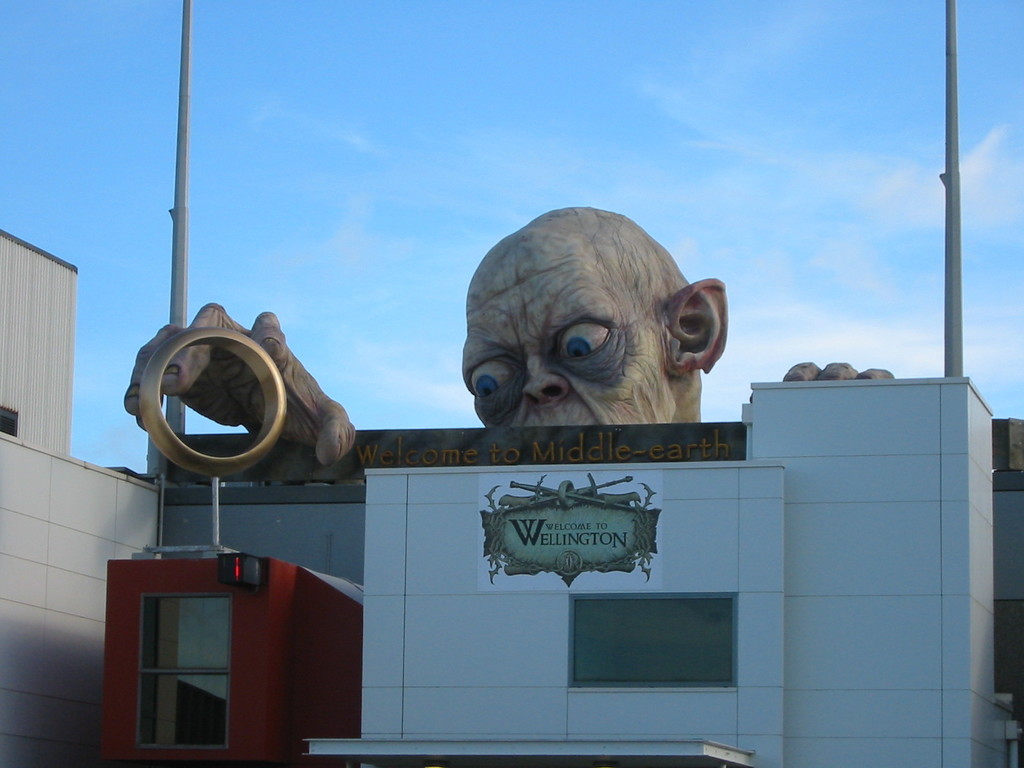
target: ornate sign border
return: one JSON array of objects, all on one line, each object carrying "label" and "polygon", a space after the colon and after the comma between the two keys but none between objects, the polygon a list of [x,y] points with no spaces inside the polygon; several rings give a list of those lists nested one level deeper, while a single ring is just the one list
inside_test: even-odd
[{"label": "ornate sign border", "polygon": [[656,492],[643,481],[611,493],[603,489],[634,481],[633,475],[598,484],[588,471],[587,484],[577,488],[573,480],[563,480],[555,487],[544,486],[545,474],[533,485],[510,480],[508,490],[528,491],[525,495],[505,493],[495,503],[495,492],[503,486],[495,485],[485,495],[489,509],[480,510],[484,536],[484,556],[488,561],[490,583],[500,573],[507,575],[534,575],[545,572],[556,573],[568,587],[583,572],[633,572],[638,566],[649,582],[653,557],[657,552],[656,532],[661,510],[650,504]]}]

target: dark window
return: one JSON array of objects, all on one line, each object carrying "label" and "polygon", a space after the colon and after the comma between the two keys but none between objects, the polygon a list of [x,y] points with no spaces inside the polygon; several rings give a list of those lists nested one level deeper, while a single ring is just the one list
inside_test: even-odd
[{"label": "dark window", "polygon": [[13,436],[17,436],[18,432],[18,413],[10,409],[0,407],[0,433],[4,433]]},{"label": "dark window", "polygon": [[735,684],[734,596],[671,596],[576,597],[573,601],[571,683],[578,686],[731,686]]},{"label": "dark window", "polygon": [[143,601],[139,739],[143,745],[185,745],[226,746],[227,702],[229,655],[230,598],[226,596],[144,596]]}]

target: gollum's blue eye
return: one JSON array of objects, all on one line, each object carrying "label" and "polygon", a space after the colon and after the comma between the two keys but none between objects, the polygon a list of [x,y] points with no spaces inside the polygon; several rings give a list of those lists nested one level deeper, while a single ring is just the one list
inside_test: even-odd
[{"label": "gollum's blue eye", "polygon": [[561,334],[560,355],[564,358],[578,358],[588,356],[605,344],[610,334],[610,329],[598,323],[588,321],[573,324]]},{"label": "gollum's blue eye", "polygon": [[497,390],[499,385],[496,379],[492,375],[484,374],[475,380],[474,387],[477,396],[482,397],[487,397]]},{"label": "gollum's blue eye", "polygon": [[566,341],[565,349],[568,356],[573,357],[581,357],[587,355],[592,351],[591,344],[585,339],[578,336],[574,336]]},{"label": "gollum's blue eye", "polygon": [[473,370],[469,378],[470,389],[475,396],[479,398],[489,397],[499,390],[513,375],[513,370],[510,364],[500,359],[494,359],[482,363]]}]

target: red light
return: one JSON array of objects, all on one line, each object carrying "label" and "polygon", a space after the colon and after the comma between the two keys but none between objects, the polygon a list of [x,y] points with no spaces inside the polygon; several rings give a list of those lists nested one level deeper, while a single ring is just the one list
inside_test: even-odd
[{"label": "red light", "polygon": [[234,586],[243,586],[258,587],[262,582],[262,560],[255,556],[243,553],[220,553],[218,557],[218,582]]}]

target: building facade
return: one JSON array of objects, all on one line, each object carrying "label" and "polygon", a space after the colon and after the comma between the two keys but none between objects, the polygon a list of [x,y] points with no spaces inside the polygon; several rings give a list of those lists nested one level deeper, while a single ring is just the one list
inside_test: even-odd
[{"label": "building facade", "polygon": [[70,450],[77,269],[72,265],[0,230],[0,433],[11,435],[58,454],[68,455]]},{"label": "building facade", "polygon": [[[992,415],[967,379],[758,384],[744,414],[744,449],[733,456],[717,436],[686,443],[687,425],[651,427],[649,446],[617,445],[612,431],[587,447],[558,433],[521,460],[483,462],[477,448],[404,450],[356,451],[367,476],[365,487],[311,474],[304,485],[245,483],[224,489],[224,543],[269,560],[276,581],[251,594],[212,583],[212,560],[137,559],[154,545],[209,544],[208,486],[161,489],[147,480],[69,458],[75,268],[0,231],[0,702],[0,765],[89,767],[113,764],[100,758],[101,674],[107,632],[106,756],[119,761],[256,760],[269,765],[365,763],[385,768],[520,766],[524,768],[695,768],[699,766],[1003,766],[1016,752],[1018,728],[995,679],[1018,688],[1020,587],[1013,554],[1023,493],[1016,462],[999,474],[1001,581],[993,587]],[[220,703],[185,670],[144,664],[147,618],[189,610],[190,602],[229,604],[232,657],[197,676],[235,681]],[[143,717],[139,691],[170,674],[185,681],[194,711],[212,711],[223,732],[211,733],[202,717],[189,717],[175,739],[224,742],[220,751],[155,748],[176,716]],[[365,584],[362,609],[333,581],[316,570]],[[994,641],[996,597],[1004,615],[1002,640]],[[505,433],[486,432],[496,447]]]},{"label": "building facade", "polygon": [[[800,768],[816,766],[1004,766],[1017,729],[993,682],[991,413],[966,379],[754,385],[747,461],[381,470],[368,471],[362,739],[312,739],[311,751],[387,767],[420,766],[435,760],[455,768],[493,764],[552,766],[721,765]],[[539,569],[525,550],[570,543],[581,552],[593,541],[575,532],[604,518],[572,517],[573,500],[628,476],[622,488],[658,509],[656,544],[631,572],[591,570],[566,579],[564,561]],[[485,520],[496,509],[511,516],[503,521],[511,547],[494,557]],[[700,659],[694,670],[672,666],[681,653]],[[714,647],[676,641],[686,635],[715,638]]]},{"label": "building facade", "polygon": [[70,458],[76,268],[71,265],[0,230],[0,765],[24,768],[91,767],[103,765],[99,754],[107,560],[127,557],[156,542],[158,494],[153,483]]}]

